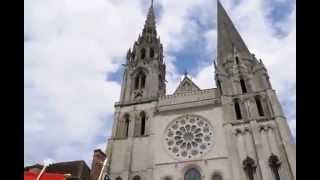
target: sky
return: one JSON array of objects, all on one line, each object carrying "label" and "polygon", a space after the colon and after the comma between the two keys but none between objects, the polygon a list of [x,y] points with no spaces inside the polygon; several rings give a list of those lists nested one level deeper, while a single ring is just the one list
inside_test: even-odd
[{"label": "sky", "polygon": [[[32,165],[48,158],[52,159],[56,162],[76,160],[85,160],[90,167],[93,150],[99,148],[105,150],[107,140],[110,136],[113,121],[114,103],[119,100],[123,67],[127,50],[132,47],[142,30],[148,9],[150,5],[150,0],[25,0],[24,17],[24,120],[24,165]],[[257,58],[261,58],[268,70],[272,86],[276,91],[282,105],[294,138],[296,137],[296,5],[295,0],[220,0],[243,38],[249,49]],[[217,31],[216,0],[154,0],[158,34],[163,45],[166,66],[167,93],[171,94],[178,85],[185,71],[199,87],[203,89],[216,87],[214,81],[214,70],[212,63],[216,56]]]}]

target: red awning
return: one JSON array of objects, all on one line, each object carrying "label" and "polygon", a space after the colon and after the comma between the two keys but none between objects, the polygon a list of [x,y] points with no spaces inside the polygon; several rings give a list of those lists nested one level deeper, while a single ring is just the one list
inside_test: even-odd
[{"label": "red awning", "polygon": [[[41,180],[65,180],[65,178],[63,174],[47,173],[43,173],[40,179]],[[38,173],[28,172],[24,172],[24,180],[36,180]]]}]

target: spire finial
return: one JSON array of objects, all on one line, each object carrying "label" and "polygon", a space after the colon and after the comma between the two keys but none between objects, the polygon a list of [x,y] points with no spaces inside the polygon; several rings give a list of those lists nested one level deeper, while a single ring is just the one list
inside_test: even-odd
[{"label": "spire finial", "polygon": [[148,9],[147,20],[146,18],[144,29],[146,29],[146,27],[150,27],[154,29],[155,30],[156,23],[155,22],[155,16],[153,6],[153,0],[151,0],[151,4],[149,10]]},{"label": "spire finial", "polygon": [[185,69],[184,75],[186,78],[188,74],[187,69]]}]

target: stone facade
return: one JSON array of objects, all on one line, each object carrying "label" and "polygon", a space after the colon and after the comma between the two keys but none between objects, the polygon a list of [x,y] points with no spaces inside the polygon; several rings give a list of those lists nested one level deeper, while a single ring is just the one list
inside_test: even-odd
[{"label": "stone facade", "polygon": [[292,180],[296,180],[295,144],[276,94],[269,81],[268,73],[261,60],[257,60],[249,51],[220,2],[218,2],[218,56],[215,66],[215,77],[217,88],[207,89],[202,90],[187,77],[181,82],[174,94],[166,96],[165,87],[165,66],[163,62],[162,45],[157,37],[153,5],[150,7],[142,34],[134,44],[133,50],[129,49],[127,56],[127,62],[124,73],[120,101],[115,104],[115,110],[112,136],[108,141],[106,152],[108,159],[108,172],[114,180],[182,180],[186,179],[217,180]]}]

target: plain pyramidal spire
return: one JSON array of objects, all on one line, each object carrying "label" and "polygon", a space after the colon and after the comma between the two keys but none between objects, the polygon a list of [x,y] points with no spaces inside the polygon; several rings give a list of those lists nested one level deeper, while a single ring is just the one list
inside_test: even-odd
[{"label": "plain pyramidal spire", "polygon": [[251,54],[247,47],[236,28],[219,0],[217,0],[217,4],[218,28],[218,63],[224,61],[227,57],[231,55],[236,51],[239,55],[244,56],[250,57],[252,55]]}]

